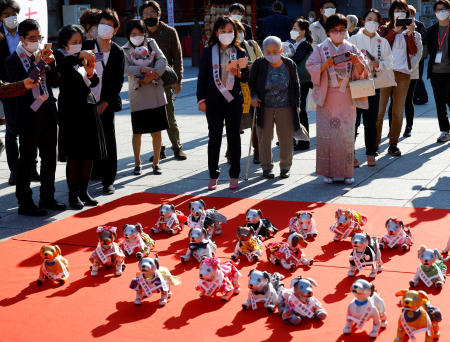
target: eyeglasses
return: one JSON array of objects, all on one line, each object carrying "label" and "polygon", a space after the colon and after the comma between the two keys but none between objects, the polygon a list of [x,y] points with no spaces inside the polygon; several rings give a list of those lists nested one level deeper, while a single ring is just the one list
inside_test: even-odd
[{"label": "eyeglasses", "polygon": [[331,32],[329,33],[340,34],[345,33],[346,31],[346,29],[341,29],[339,30],[333,29],[329,31]]},{"label": "eyeglasses", "polygon": [[31,42],[42,42],[43,38],[42,36],[31,36],[29,37],[28,37],[25,39]]}]

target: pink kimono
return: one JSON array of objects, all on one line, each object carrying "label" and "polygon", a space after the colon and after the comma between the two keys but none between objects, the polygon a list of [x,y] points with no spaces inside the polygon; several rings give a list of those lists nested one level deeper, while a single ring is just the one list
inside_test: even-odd
[{"label": "pink kimono", "polygon": [[[369,66],[363,54],[352,44],[346,40],[336,49],[332,41],[328,39],[316,47],[306,63],[306,67],[310,74],[314,86],[312,96],[317,106],[316,117],[317,132],[316,161],[316,174],[332,178],[352,178],[354,173],[353,167],[354,157],[354,143],[356,112],[356,107],[367,109],[368,105],[367,98],[352,99],[349,86],[346,79],[355,80],[368,77]],[[320,72],[321,66],[329,57],[347,52],[349,51],[356,54],[365,67],[365,71],[360,76],[351,63],[344,63],[328,69],[322,73]],[[343,87],[337,87],[337,83],[332,81],[337,79],[342,81]]]}]

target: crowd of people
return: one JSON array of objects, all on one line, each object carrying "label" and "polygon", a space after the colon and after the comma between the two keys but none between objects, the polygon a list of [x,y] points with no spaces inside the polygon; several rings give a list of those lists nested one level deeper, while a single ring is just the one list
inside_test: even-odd
[{"label": "crowd of people", "polygon": [[[313,12],[292,22],[283,14],[284,4],[276,0],[273,5],[274,14],[264,19],[261,32],[264,36],[261,46],[253,39],[252,27],[241,22],[246,8],[237,2],[229,7],[229,15],[217,18],[200,59],[197,86],[198,109],[205,114],[208,126],[208,167],[210,178],[208,189],[216,189],[220,173],[219,164],[223,127],[226,131],[230,189],[239,188],[242,131],[251,127],[254,164],[261,164],[264,178],[275,178],[272,148],[274,126],[278,137],[280,177],[289,178],[294,150],[310,149],[308,109],[316,108],[316,172],[326,184],[341,179],[348,184],[354,183],[354,168],[360,165],[355,156],[355,139],[362,119],[368,166],[374,167],[380,150],[383,121],[387,110],[390,124],[388,153],[396,158],[401,155],[398,145],[405,111],[406,125],[403,136],[411,137],[415,104],[424,103],[427,96],[422,80],[425,58],[429,56],[428,73],[433,89],[440,132],[437,142],[450,141],[450,126],[447,114],[450,96],[450,46],[448,42],[450,0],[437,0],[433,5],[438,22],[427,29],[415,17],[415,9],[404,0],[393,0],[386,20],[377,9],[369,9],[362,18],[337,13],[335,0],[325,0],[321,3],[319,19]],[[88,192],[89,179],[101,180],[105,194],[113,194],[117,169],[117,151],[114,117],[122,108],[121,92],[124,76],[128,76],[135,176],[142,173],[141,148],[142,134],[151,134],[153,143],[152,170],[155,175],[161,175],[160,160],[166,158],[166,147],[162,145],[162,131],[167,131],[176,160],[185,160],[173,103],[182,86],[183,60],[177,31],[160,20],[161,8],[156,1],[145,1],[139,9],[140,19],[129,19],[124,30],[127,41],[121,48],[114,40],[121,24],[117,13],[111,9],[88,9],[80,16],[80,25],[66,25],[60,29],[57,46],[43,43],[39,23],[31,18],[18,23],[19,5],[13,0],[0,0],[0,79],[0,89],[6,122],[5,146],[10,175],[9,184],[15,185],[20,215],[45,216],[48,210],[66,210],[66,205],[56,200],[54,183],[57,158],[65,163],[69,206],[76,209],[99,204]],[[39,206],[33,202],[30,181],[41,181]],[[59,97],[55,99],[52,90],[59,87]],[[35,169],[40,154],[40,175]]]}]

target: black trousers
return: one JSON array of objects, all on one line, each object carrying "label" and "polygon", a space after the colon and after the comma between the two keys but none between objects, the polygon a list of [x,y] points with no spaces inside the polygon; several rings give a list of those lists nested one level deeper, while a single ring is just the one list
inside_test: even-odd
[{"label": "black trousers", "polygon": [[117,172],[117,151],[115,131],[115,122],[114,124],[115,113],[107,110],[100,116],[103,125],[104,137],[105,135],[106,151],[107,155],[106,159],[100,160],[95,160],[94,167],[96,175],[100,177],[102,181],[103,186],[108,186],[113,184],[115,180]]},{"label": "black trousers", "polygon": [[[404,109],[406,121],[406,126],[412,129],[413,125],[415,111],[414,106],[414,96],[415,90],[419,80],[415,79],[411,79],[410,82],[405,102],[405,107]],[[388,114],[389,122],[389,126],[391,125],[392,115],[392,97],[391,100],[389,107]]]},{"label": "black trousers", "polygon": [[234,100],[230,104],[224,99],[217,103],[207,102],[207,111],[206,115],[208,124],[209,135],[208,148],[208,167],[211,180],[219,178],[220,172],[218,165],[222,140],[223,128],[225,121],[226,135],[229,153],[230,165],[229,174],[230,178],[238,178],[240,173],[241,146],[240,133],[240,124],[242,113],[242,104]]},{"label": "black trousers", "polygon": [[364,132],[365,143],[366,149],[366,155],[371,156],[375,156],[376,152],[377,130],[377,122],[379,106],[380,90],[376,88],[376,95],[368,97],[369,106],[368,110],[357,108],[357,116],[355,126],[355,140],[357,134],[358,128],[361,122],[361,117],[363,118]]},{"label": "black trousers", "polygon": [[414,104],[424,104],[428,102],[428,95],[423,79],[424,68],[424,64],[425,60],[423,59],[422,58],[419,64],[419,80],[418,80],[414,94]]},{"label": "black trousers", "polygon": [[432,73],[430,78],[435,100],[439,126],[441,132],[450,132],[450,125],[447,113],[447,109],[446,105],[450,107],[450,74],[446,73],[438,74],[440,73]]},{"label": "black trousers", "polygon": [[306,109],[307,96],[311,88],[313,88],[313,84],[310,82],[306,82],[308,83],[301,83],[300,86],[300,113],[299,118],[300,116],[300,122],[306,129],[309,133],[309,124],[308,115]]},{"label": "black trousers", "polygon": [[41,165],[40,172],[41,176],[40,201],[50,201],[54,199],[55,188],[54,186],[56,166],[57,127],[56,121],[51,113],[45,113],[43,120],[39,125],[39,127],[22,130],[19,135],[19,156],[16,174],[16,196],[20,206],[29,206],[33,202],[32,195],[32,191],[30,187],[30,180],[36,157],[36,150],[38,147],[41,160]]}]

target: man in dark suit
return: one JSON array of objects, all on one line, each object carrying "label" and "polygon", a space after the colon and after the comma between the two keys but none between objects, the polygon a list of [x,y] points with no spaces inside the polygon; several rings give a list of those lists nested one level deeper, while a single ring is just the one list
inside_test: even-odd
[{"label": "man in dark suit", "polygon": [[[242,19],[245,15],[245,8],[243,4],[239,3],[235,3],[230,6],[228,10],[230,15],[232,19],[240,21],[242,21]],[[249,25],[241,22],[245,29],[245,40],[253,40],[253,36],[252,27]]]},{"label": "man in dark suit", "polygon": [[[45,209],[60,210],[66,210],[65,204],[56,201],[54,197],[55,190],[54,185],[56,166],[57,124],[57,118],[56,101],[52,92],[51,86],[57,86],[57,78],[52,50],[46,49],[38,51],[42,38],[38,21],[31,19],[26,19],[19,24],[18,31],[20,42],[15,52],[5,60],[5,64],[8,81],[16,82],[27,78],[36,65],[42,59],[46,62],[48,67],[39,86],[14,99],[13,104],[17,119],[20,147],[20,152],[17,169],[16,195],[19,203],[18,213],[22,215],[37,216],[44,216],[48,214]],[[39,209],[35,204],[32,198],[32,191],[30,187],[31,172],[35,154],[36,148],[40,149],[41,163],[41,181]]]},{"label": "man in dark suit", "polygon": [[[0,28],[0,79],[4,81],[7,79],[6,75],[6,71],[4,63],[5,59],[15,51],[20,41],[17,31],[18,22],[17,17],[20,11],[20,8],[17,2],[13,0],[5,0],[0,2],[0,19],[1,23]],[[10,171],[9,184],[16,185],[16,171],[19,154],[17,125],[16,120],[16,114],[13,110],[10,99],[2,99],[5,115],[6,125],[5,140],[5,144],[7,160]],[[36,158],[35,161],[31,179],[35,181],[39,181],[39,175],[36,169]]]},{"label": "man in dark suit", "polygon": [[263,40],[268,36],[275,36],[279,38],[284,42],[290,39],[290,32],[292,28],[292,23],[288,16],[282,14],[284,9],[284,4],[280,1],[275,1],[272,6],[273,14],[265,18],[261,19],[261,40]]}]

